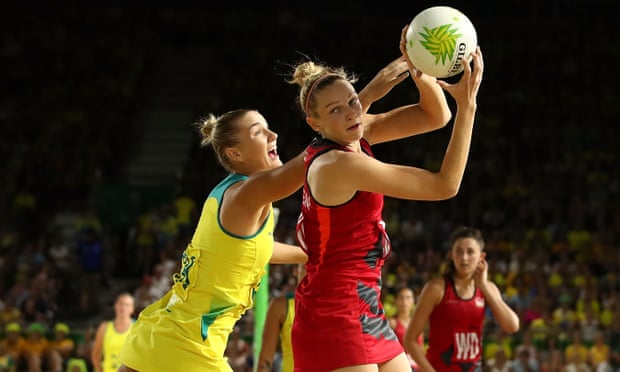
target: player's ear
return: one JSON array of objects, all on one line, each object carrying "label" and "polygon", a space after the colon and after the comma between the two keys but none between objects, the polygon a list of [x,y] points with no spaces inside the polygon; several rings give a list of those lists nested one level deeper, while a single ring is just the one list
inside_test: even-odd
[{"label": "player's ear", "polygon": [[317,120],[316,119],[309,116],[306,116],[306,121],[309,126],[316,132],[320,132],[320,126]]},{"label": "player's ear", "polygon": [[226,148],[225,151],[224,151],[227,157],[230,161],[238,161],[242,160],[242,155],[240,151],[234,147],[228,147],[230,148]]}]

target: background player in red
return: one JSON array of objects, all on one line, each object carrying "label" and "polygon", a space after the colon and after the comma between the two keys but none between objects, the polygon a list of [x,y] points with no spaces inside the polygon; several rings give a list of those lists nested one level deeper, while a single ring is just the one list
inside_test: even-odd
[{"label": "background player in red", "polygon": [[[396,314],[389,319],[390,326],[394,331],[400,343],[404,346],[404,342],[405,334],[411,320],[415,303],[415,296],[413,290],[407,287],[402,287],[397,290],[395,299],[396,309]],[[413,358],[407,353],[412,371],[417,369],[417,364]],[[421,332],[416,341],[422,347],[424,347],[424,336]]]},{"label": "background player in red", "polygon": [[[296,291],[296,315],[292,333],[295,371],[402,371],[410,368],[406,355],[386,319],[380,299],[382,266],[391,249],[382,218],[383,196],[415,200],[442,200],[452,197],[458,192],[467,160],[476,109],[476,99],[483,72],[482,56],[479,49],[473,54],[474,68],[468,66],[457,84],[449,84],[416,71],[406,56],[404,45],[405,26],[401,39],[401,50],[420,95],[419,103],[404,106],[380,115],[365,115],[349,75],[344,70],[321,66],[309,61],[299,64],[295,69],[291,82],[300,85],[299,101],[311,128],[320,134],[307,148],[306,165],[307,169],[302,198],[302,210],[297,227],[298,242],[308,254],[307,273]],[[453,96],[458,106],[452,135],[440,170],[435,172],[413,167],[380,162],[374,158],[369,146],[441,128],[450,120],[451,113],[441,87]]]},{"label": "background player in red", "polygon": [[[488,264],[485,257],[483,236],[479,230],[467,227],[460,227],[453,232],[451,237],[450,264],[446,274],[426,283],[422,291],[412,319],[405,335],[405,347],[418,364],[420,371],[429,372],[457,371],[462,372],[481,370],[482,342],[482,332],[486,306],[490,308],[495,320],[504,332],[511,333],[517,332],[519,328],[519,319],[516,313],[505,303],[497,286],[487,278]],[[429,345],[426,352],[415,342],[428,322],[429,328]]]}]

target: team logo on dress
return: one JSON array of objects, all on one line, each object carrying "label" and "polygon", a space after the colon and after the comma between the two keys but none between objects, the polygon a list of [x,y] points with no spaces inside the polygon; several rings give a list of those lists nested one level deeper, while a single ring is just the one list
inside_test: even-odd
[{"label": "team logo on dress", "polygon": [[454,344],[455,348],[454,353],[452,356],[452,361],[459,363],[476,361],[480,356],[482,348],[481,347],[481,343],[477,333],[469,331],[456,331],[454,334]]},{"label": "team logo on dress", "polygon": [[184,290],[190,285],[190,279],[189,274],[190,270],[194,265],[197,257],[188,255],[185,251],[182,256],[182,267],[179,273],[175,273],[173,276],[173,281],[176,283],[181,283]]},{"label": "team logo on dress", "polygon": [[476,298],[475,301],[475,305],[480,308],[485,306],[485,302],[484,298]]}]

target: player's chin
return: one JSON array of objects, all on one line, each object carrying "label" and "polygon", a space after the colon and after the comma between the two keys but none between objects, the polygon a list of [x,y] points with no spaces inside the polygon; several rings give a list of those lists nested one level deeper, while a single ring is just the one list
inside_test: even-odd
[{"label": "player's chin", "polygon": [[283,165],[283,163],[279,158],[271,161],[271,168],[275,168],[279,167]]},{"label": "player's chin", "polygon": [[475,267],[469,266],[459,266],[458,268],[457,266],[457,271],[464,276],[469,276],[474,274],[476,270],[475,271]]}]

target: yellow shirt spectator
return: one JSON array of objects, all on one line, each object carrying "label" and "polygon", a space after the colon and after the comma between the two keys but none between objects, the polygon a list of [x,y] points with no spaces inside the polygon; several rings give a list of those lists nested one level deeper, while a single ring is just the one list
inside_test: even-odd
[{"label": "yellow shirt spectator", "polygon": [[590,349],[590,359],[593,366],[598,366],[601,362],[608,361],[610,354],[610,350],[609,346],[605,344],[598,345],[594,344]]},{"label": "yellow shirt spectator", "polygon": [[563,283],[563,279],[561,275],[557,273],[552,273],[549,277],[548,281],[548,285],[553,288],[556,288],[562,285]]},{"label": "yellow shirt spectator", "polygon": [[562,327],[568,329],[576,320],[576,315],[574,311],[569,308],[567,304],[563,304],[562,306],[554,310],[552,316],[554,325]]},{"label": "yellow shirt spectator", "polygon": [[[575,354],[579,355],[579,360],[584,362],[588,360],[589,350],[581,341],[581,336],[576,336],[574,335],[573,338],[573,343],[569,344],[564,350],[565,354],[565,360],[569,361],[574,359]],[[579,333],[579,331],[575,331],[575,333]],[[579,339],[576,341],[576,337]]]},{"label": "yellow shirt spectator", "polygon": [[579,319],[584,319],[585,317],[585,308],[588,306],[592,309],[593,315],[598,316],[600,312],[600,304],[598,300],[593,299],[589,301],[584,301],[583,299],[579,299],[581,300],[578,300],[576,305],[576,309],[578,316]]},{"label": "yellow shirt spectator", "polygon": [[75,344],[73,340],[67,337],[69,330],[69,326],[63,323],[58,323],[54,328],[54,339],[49,342],[50,348],[58,352],[60,356],[64,359],[69,358],[75,348]]},{"label": "yellow shirt spectator", "polygon": [[601,312],[601,313],[599,317],[599,321],[602,326],[607,328],[610,327],[613,321],[614,317],[614,313],[611,309],[607,308]]},{"label": "yellow shirt spectator", "polygon": [[596,370],[600,363],[610,361],[610,347],[605,343],[605,339],[603,333],[599,330],[594,337],[594,345],[589,349],[590,363]]},{"label": "yellow shirt spectator", "polygon": [[484,359],[488,360],[495,357],[497,350],[502,349],[507,359],[512,359],[513,352],[512,343],[510,338],[505,336],[503,333],[498,331],[493,338],[493,339],[484,345]]},{"label": "yellow shirt spectator", "polygon": [[45,329],[41,324],[37,323],[32,323],[28,329],[29,334],[24,343],[24,351],[31,354],[42,355],[47,352],[49,348],[49,344],[48,340],[44,337]]},{"label": "yellow shirt spectator", "polygon": [[184,225],[189,225],[192,221],[192,217],[194,212],[196,208],[196,204],[193,199],[187,196],[181,196],[175,200],[175,205],[177,213],[176,217],[179,224]]},{"label": "yellow shirt spectator", "polygon": [[8,354],[17,362],[24,355],[25,345],[25,339],[21,335],[21,327],[17,322],[13,322],[5,325],[5,338],[0,341]]}]

